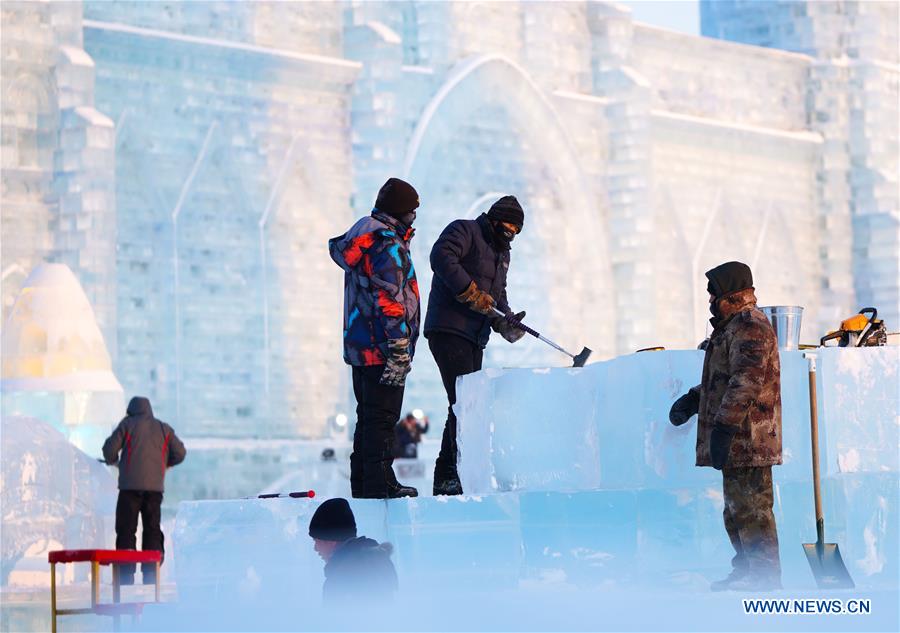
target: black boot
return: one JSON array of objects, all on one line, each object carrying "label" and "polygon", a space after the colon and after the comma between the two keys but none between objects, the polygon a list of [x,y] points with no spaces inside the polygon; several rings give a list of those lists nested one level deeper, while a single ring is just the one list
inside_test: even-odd
[{"label": "black boot", "polygon": [[464,493],[463,492],[460,480],[457,473],[452,473],[441,476],[436,476],[433,485],[433,496],[439,496],[443,495],[447,496],[460,495]]},{"label": "black boot", "polygon": [[397,482],[387,486],[387,498],[417,497],[418,493],[417,489],[413,487],[404,485]]},{"label": "black boot", "polygon": [[393,435],[392,430],[390,435],[381,439],[380,445],[381,453],[377,462],[365,464],[365,476],[362,488],[361,498],[378,498],[383,499],[390,498],[413,497],[418,496],[418,491],[413,487],[403,485],[398,482],[392,467],[393,459]]},{"label": "black boot", "polygon": [[373,499],[389,499],[407,497],[418,497],[418,492],[416,488],[398,483],[388,483],[383,491],[378,491],[366,490],[362,493],[358,495],[354,495],[354,498]]}]

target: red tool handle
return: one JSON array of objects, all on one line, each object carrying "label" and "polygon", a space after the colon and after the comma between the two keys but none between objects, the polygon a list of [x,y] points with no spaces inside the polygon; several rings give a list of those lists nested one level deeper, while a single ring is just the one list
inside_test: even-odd
[{"label": "red tool handle", "polygon": [[286,494],[282,493],[270,493],[258,495],[257,498],[263,499],[276,498],[311,498],[315,497],[315,493],[312,489],[307,491],[291,492]]}]

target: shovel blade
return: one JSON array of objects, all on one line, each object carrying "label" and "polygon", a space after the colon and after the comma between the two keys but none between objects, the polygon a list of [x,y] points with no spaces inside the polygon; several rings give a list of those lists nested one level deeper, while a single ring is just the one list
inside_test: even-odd
[{"label": "shovel blade", "polygon": [[573,357],[574,362],[572,367],[584,367],[588,357],[592,354],[592,350],[588,348],[584,347],[580,353]]},{"label": "shovel blade", "polygon": [[811,543],[802,545],[817,585],[821,589],[841,589],[854,588],[855,585],[847,569],[840,553],[838,545],[834,543]]}]

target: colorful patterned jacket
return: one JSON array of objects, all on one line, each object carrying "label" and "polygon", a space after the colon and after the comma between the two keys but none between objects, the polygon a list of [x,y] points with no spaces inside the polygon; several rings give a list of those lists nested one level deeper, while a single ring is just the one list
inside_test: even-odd
[{"label": "colorful patterned jacket", "polygon": [[360,219],[343,235],[329,240],[329,250],[332,258],[345,272],[344,325],[344,361],[352,366],[372,366],[385,364],[388,353],[388,341],[408,339],[410,359],[413,355],[419,332],[420,310],[419,291],[414,267],[410,258],[409,244],[414,232],[392,217],[381,213],[375,212],[370,216]]},{"label": "colorful patterned jacket", "polygon": [[775,333],[768,319],[756,306],[756,298],[752,288],[736,292],[720,302],[721,320],[716,323],[705,354],[701,385],[693,388],[699,395],[696,459],[697,466],[711,466],[710,438],[714,425],[730,426],[735,432],[725,468],[770,466],[782,463],[782,439],[780,362]]}]

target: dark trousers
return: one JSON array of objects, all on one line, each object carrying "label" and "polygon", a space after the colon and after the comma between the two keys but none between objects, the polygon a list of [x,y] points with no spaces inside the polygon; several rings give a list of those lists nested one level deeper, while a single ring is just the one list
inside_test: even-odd
[{"label": "dark trousers", "polygon": [[388,486],[396,486],[397,480],[392,468],[393,456],[394,427],[401,415],[404,387],[384,386],[379,382],[385,366],[352,367],[354,395],[357,401],[357,421],[353,441],[353,451],[350,458],[351,474],[350,474],[352,497],[386,498]]},{"label": "dark trousers", "polygon": [[448,399],[448,417],[443,431],[441,447],[435,466],[434,479],[436,485],[442,482],[458,480],[457,463],[457,419],[452,409],[456,401],[456,379],[460,376],[481,370],[483,358],[483,348],[462,337],[445,333],[431,333],[428,340],[430,350],[437,364]]},{"label": "dark trousers", "polygon": [[[142,550],[156,550],[164,553],[164,536],[160,527],[162,492],[152,491],[120,490],[116,508],[116,549],[136,550],[136,533],[139,514],[142,522]],[[155,580],[155,564],[142,564],[143,579],[145,583]],[[119,567],[121,576],[126,581],[133,580],[136,566],[123,564]]]},{"label": "dark trousers", "polygon": [[780,578],[779,544],[773,509],[773,486],[771,466],[761,467],[723,468],[723,488],[725,505],[723,515],[726,530],[736,553],[732,563],[734,567],[758,576]]}]

